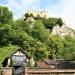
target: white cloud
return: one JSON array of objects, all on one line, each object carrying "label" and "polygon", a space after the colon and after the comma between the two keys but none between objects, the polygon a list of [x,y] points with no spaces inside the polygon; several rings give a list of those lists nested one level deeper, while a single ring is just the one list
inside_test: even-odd
[{"label": "white cloud", "polygon": [[61,17],[63,17],[66,21],[69,27],[73,28],[74,30],[75,28],[75,0],[63,0],[63,4],[62,9],[60,13]]},{"label": "white cloud", "polygon": [[[8,0],[8,1],[5,5],[6,7],[7,5],[9,9],[12,10],[15,18],[19,18],[22,17],[25,12],[29,9],[38,10],[43,10],[41,9],[46,10],[48,10],[50,14],[50,16],[60,17],[64,19],[69,27],[73,28],[74,30],[75,28],[75,0],[60,0],[54,5],[53,6],[50,2],[50,5],[45,4],[47,5],[46,8],[47,9],[41,8],[40,7],[40,0]],[[1,2],[0,5],[2,5]],[[45,0],[41,0],[43,1]]]},{"label": "white cloud", "polygon": [[73,29],[75,29],[75,0],[61,0],[58,4],[53,7],[54,6],[48,6],[47,10],[48,9],[50,13],[50,16],[54,16],[63,18],[63,20],[65,20],[67,25]]},{"label": "white cloud", "polygon": [[15,19],[18,18],[22,17],[23,14],[30,8],[32,8],[32,5],[36,5],[36,4],[38,0],[8,0],[8,2],[4,5],[5,4],[0,4],[0,5],[7,6],[11,11],[12,9]]}]

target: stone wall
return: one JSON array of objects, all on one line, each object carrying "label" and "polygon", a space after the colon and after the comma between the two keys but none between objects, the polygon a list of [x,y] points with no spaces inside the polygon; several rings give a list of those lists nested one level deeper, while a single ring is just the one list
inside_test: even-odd
[{"label": "stone wall", "polygon": [[38,11],[28,10],[27,13],[29,14],[33,14],[34,17],[37,17],[39,14],[40,17],[44,17],[49,18],[49,14],[48,11]]},{"label": "stone wall", "polygon": [[[33,69],[26,67],[25,66],[25,70],[23,75],[75,75],[75,70],[71,70],[73,69],[69,70],[57,69]],[[5,68],[0,68],[0,75],[13,75],[12,72],[12,68],[7,67]]]},{"label": "stone wall", "polygon": [[25,68],[25,74],[23,75],[75,75],[75,70],[68,70],[56,69],[33,69]]},{"label": "stone wall", "polygon": [[6,68],[1,67],[0,70],[0,75],[12,75],[12,68],[10,67],[4,67]]},{"label": "stone wall", "polygon": [[[74,69],[72,70],[73,69],[69,70],[57,69],[33,69],[26,67],[25,66],[25,71],[23,75],[75,75],[75,70]],[[12,72],[12,68],[6,67],[8,68],[0,68],[0,75],[13,75]]]}]

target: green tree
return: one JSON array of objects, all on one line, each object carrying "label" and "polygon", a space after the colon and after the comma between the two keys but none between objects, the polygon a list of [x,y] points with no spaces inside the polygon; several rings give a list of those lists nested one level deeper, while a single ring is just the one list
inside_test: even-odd
[{"label": "green tree", "polygon": [[41,40],[39,41],[43,42],[47,43],[50,37],[50,34],[45,27],[41,22],[40,20],[39,20],[35,22],[34,27],[31,33],[31,36],[35,38],[36,39]]},{"label": "green tree", "polygon": [[66,59],[69,60],[75,60],[74,55],[75,57],[75,39],[69,36],[66,36],[62,41],[63,47],[59,50],[59,54],[60,58]]},{"label": "green tree", "polygon": [[25,16],[26,18],[31,17],[33,17],[33,14],[31,13],[26,13]]},{"label": "green tree", "polygon": [[60,18],[58,18],[57,23],[60,27],[61,26],[63,25],[63,20]]},{"label": "green tree", "polygon": [[58,53],[61,46],[62,46],[61,41],[61,37],[57,35],[53,36],[51,36],[48,46],[48,54],[49,52],[48,56],[49,54],[49,59],[57,59],[58,57]]},{"label": "green tree", "polygon": [[51,18],[45,19],[47,18],[42,18],[40,19],[47,29],[51,29],[52,31],[53,26],[56,26],[58,24],[60,26],[64,25],[63,24],[63,22],[61,18]]},{"label": "green tree", "polygon": [[11,23],[13,19],[13,15],[11,11],[8,11],[10,10],[6,7],[2,6],[0,6],[0,23],[3,24]]}]

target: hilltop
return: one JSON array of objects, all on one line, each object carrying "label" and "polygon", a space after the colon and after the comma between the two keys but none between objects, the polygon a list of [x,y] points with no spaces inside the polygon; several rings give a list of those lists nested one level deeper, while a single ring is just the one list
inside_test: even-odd
[{"label": "hilltop", "polygon": [[[36,61],[39,61],[45,59],[60,59],[75,60],[75,31],[63,24],[65,23],[63,21],[62,18],[50,17],[46,17],[46,14],[41,16],[41,15],[34,16],[32,13],[28,14],[29,13],[25,13],[23,17],[19,19],[15,20],[13,18],[13,12],[8,9],[7,7],[1,6],[0,7],[0,67],[5,57],[10,55],[14,50],[14,48],[19,47],[23,48],[23,51],[24,49],[26,53]],[[64,37],[63,35],[64,33]],[[40,15],[40,12],[39,13]],[[65,38],[62,38],[63,37]]]},{"label": "hilltop", "polygon": [[[54,18],[50,17],[49,18],[49,13],[46,11],[37,11],[29,10],[24,14],[23,19],[27,21],[35,22],[35,20],[40,20],[41,18],[42,23],[44,20],[45,21],[44,24],[47,24],[45,23],[46,21],[49,22],[46,20],[52,19],[49,21],[52,21],[54,19],[56,19],[56,20],[53,21],[55,22],[57,20],[58,19],[60,21],[57,23],[55,23],[55,26],[53,23],[54,26],[50,28],[47,28],[50,32],[52,35],[60,35],[62,37],[68,35],[72,37],[74,37],[75,35],[75,31],[67,26],[63,21],[61,18]],[[50,26],[51,23],[48,23],[47,26]],[[59,26],[59,24],[60,24],[60,25]],[[42,20],[43,20],[43,21],[42,21]]]}]

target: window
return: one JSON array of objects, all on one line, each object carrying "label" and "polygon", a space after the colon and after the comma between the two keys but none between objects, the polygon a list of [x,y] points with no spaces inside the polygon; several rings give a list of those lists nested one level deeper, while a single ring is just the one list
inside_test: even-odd
[{"label": "window", "polygon": [[13,55],[12,58],[13,61],[17,63],[24,63],[22,62],[26,61],[26,56],[22,55]]}]

